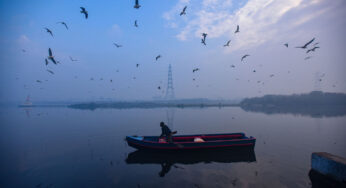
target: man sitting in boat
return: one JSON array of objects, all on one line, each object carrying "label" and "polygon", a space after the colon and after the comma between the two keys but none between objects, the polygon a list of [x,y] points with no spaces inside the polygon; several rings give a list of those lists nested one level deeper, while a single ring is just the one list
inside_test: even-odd
[{"label": "man sitting in boat", "polygon": [[164,122],[160,122],[160,124],[162,132],[160,136],[161,137],[165,136],[167,141],[167,142],[172,143],[173,143],[172,138],[172,132],[167,125],[164,124]]}]

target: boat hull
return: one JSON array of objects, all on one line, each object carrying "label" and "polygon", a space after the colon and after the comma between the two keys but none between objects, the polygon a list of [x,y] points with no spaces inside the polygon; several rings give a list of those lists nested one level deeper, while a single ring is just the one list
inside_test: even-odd
[{"label": "boat hull", "polygon": [[[173,137],[173,143],[161,143],[157,141],[159,137],[149,137],[127,136],[126,139],[128,145],[137,149],[142,150],[151,150],[174,151],[191,151],[220,150],[229,149],[243,147],[254,147],[255,145],[256,139],[252,137],[248,138],[242,133],[232,133],[228,134],[220,134],[198,135],[189,135],[177,136]],[[191,138],[203,138],[207,140],[203,142],[194,142],[193,139],[190,142],[182,139]]]}]

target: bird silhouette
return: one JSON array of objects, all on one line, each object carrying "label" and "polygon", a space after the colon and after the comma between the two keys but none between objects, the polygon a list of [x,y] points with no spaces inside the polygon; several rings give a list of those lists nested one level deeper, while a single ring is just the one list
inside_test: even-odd
[{"label": "bird silhouette", "polygon": [[288,43],[283,44],[288,48]]},{"label": "bird silhouette", "polygon": [[47,66],[49,63],[50,62],[46,59],[48,58],[45,58],[45,65]]},{"label": "bird silhouette", "polygon": [[295,48],[299,48],[306,49],[308,45],[312,43],[315,39],[314,37],[313,39],[308,42],[304,45],[299,47],[299,46]]},{"label": "bird silhouette", "polygon": [[140,6],[138,0],[135,0],[135,3],[134,8],[138,9],[142,6],[141,5]]},{"label": "bird silhouette", "polygon": [[235,65],[231,65],[232,68],[235,68]]},{"label": "bird silhouette", "polygon": [[115,43],[113,43],[117,48],[121,47],[123,46]]},{"label": "bird silhouette", "polygon": [[253,72],[256,72],[256,70],[253,70]]},{"label": "bird silhouette", "polygon": [[45,26],[46,32],[48,32],[53,38],[53,34],[51,30],[46,27]]},{"label": "bird silhouette", "polygon": [[247,54],[243,56],[242,55],[241,61],[245,60],[243,59],[245,58],[249,56],[251,56]]},{"label": "bird silhouette", "polygon": [[49,47],[48,53],[49,51],[49,53],[48,59],[51,60],[54,64],[58,64],[57,63],[55,60],[53,54],[52,56],[52,51]]},{"label": "bird silhouette", "polygon": [[316,46],[311,49],[309,49],[305,52],[308,53],[311,51],[315,52],[314,51],[318,48],[321,48],[317,46]]},{"label": "bird silhouette", "polygon": [[137,20],[135,20],[134,26],[137,27],[138,27]]},{"label": "bird silhouette", "polygon": [[203,38],[204,42],[207,36],[207,33],[202,33]]},{"label": "bird silhouette", "polygon": [[207,33],[202,33],[202,37],[203,37],[201,41],[202,44],[206,45],[206,41]]},{"label": "bird silhouette", "polygon": [[155,60],[156,58],[156,62],[160,57],[161,59],[161,55],[157,55],[159,56],[156,56]]},{"label": "bird silhouette", "polygon": [[52,74],[54,74],[54,72],[48,69],[47,70],[48,72]]},{"label": "bird silhouette", "polygon": [[161,87],[160,86],[157,87],[160,91]]},{"label": "bird silhouette", "polygon": [[224,47],[229,46],[229,45],[231,41],[230,39],[228,42],[227,40],[227,42],[224,46],[223,44]]},{"label": "bird silhouette", "polygon": [[186,15],[186,11],[185,13],[187,6],[185,6],[182,11],[181,10],[180,16],[185,15]]},{"label": "bird silhouette", "polygon": [[195,68],[194,70],[193,68],[193,73],[200,70],[198,69],[200,68]]},{"label": "bird silhouette", "polygon": [[62,24],[66,27],[67,31],[68,29],[68,27],[66,23],[64,22],[56,22]]},{"label": "bird silhouette", "polygon": [[239,27],[239,26],[238,24],[235,32],[236,33],[240,32]]},{"label": "bird silhouette", "polygon": [[136,64],[136,67],[139,67],[139,64]]},{"label": "bird silhouette", "polygon": [[88,13],[84,7],[80,7],[81,10],[80,13],[84,14],[86,19],[88,18]]},{"label": "bird silhouette", "polygon": [[304,60],[307,60],[311,58],[313,56],[307,56],[309,57],[305,57]]},{"label": "bird silhouette", "polygon": [[274,74],[271,74],[270,77],[274,77]]}]

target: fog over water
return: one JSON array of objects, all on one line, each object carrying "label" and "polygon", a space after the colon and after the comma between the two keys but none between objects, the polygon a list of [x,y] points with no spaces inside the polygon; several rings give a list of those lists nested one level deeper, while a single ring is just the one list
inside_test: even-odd
[{"label": "fog over water", "polygon": [[[134,1],[23,1],[0,1],[0,57],[1,83],[0,98],[1,102],[23,102],[28,94],[32,101],[84,101],[109,99],[114,100],[149,100],[165,96],[167,84],[168,66],[172,65],[174,90],[176,98],[188,98],[237,99],[268,94],[281,94],[304,93],[314,90],[333,92],[346,92],[345,75],[346,66],[345,62],[346,24],[346,2],[342,0],[329,1],[319,0],[232,1],[208,0],[200,1],[186,0],[158,2],[153,0],[140,1],[141,8],[133,9]],[[52,49],[54,57],[61,64],[54,65],[51,61],[46,67],[45,60],[48,55],[48,48]],[[89,15],[87,20],[80,12],[80,7],[85,7]],[[307,49],[295,48],[302,45],[315,38]],[[206,46],[201,43],[202,33],[207,33]],[[187,6],[186,15],[179,15],[184,6]],[[306,53],[314,45],[321,47],[314,51]],[[44,28],[49,28],[53,33],[53,38]],[[241,57],[246,54],[250,55],[241,62]],[[234,33],[238,24],[241,32]],[[230,47],[223,46],[230,39]],[[123,45],[119,49],[113,43]],[[59,22],[67,23],[68,29]],[[133,26],[136,19],[139,27]],[[154,60],[157,55],[161,55],[160,59]],[[196,68],[200,68],[195,73],[191,71]],[[52,75],[47,69],[54,72]],[[288,42],[288,47],[283,45]]]}]

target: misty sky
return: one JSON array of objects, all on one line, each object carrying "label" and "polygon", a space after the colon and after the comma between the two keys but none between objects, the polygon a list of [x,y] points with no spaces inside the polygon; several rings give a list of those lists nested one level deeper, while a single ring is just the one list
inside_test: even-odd
[{"label": "misty sky", "polygon": [[[226,0],[182,0],[174,1],[140,0],[141,7],[134,10],[134,0],[93,1],[89,0],[29,0],[0,0],[0,29],[1,101],[24,101],[27,95],[31,95],[32,101],[97,100],[101,99],[126,100],[145,100],[163,96],[166,89],[168,65],[172,64],[175,93],[176,98],[189,98],[234,99],[271,94],[281,94],[304,93],[317,89],[329,92],[346,92],[346,44],[346,0],[250,0],[246,1]],[[320,48],[307,54],[305,49],[294,48],[303,45],[314,37],[316,38],[309,48],[317,41]],[[45,66],[45,59],[48,55],[48,48],[53,49],[53,55],[61,64]],[[81,6],[86,8],[89,14],[88,20],[80,12]],[[208,33],[205,46],[200,43],[203,32]],[[67,22],[69,29],[56,23],[61,21]],[[54,38],[45,31],[44,27],[51,28]],[[242,63],[240,58],[246,54],[251,54]],[[186,15],[178,15],[186,5]],[[228,40],[232,40],[229,47],[222,47]],[[240,33],[234,33],[237,25],[240,25]],[[122,44],[122,48],[116,48],[113,43]],[[155,62],[155,57],[159,54],[163,57]],[[138,21],[138,28],[134,27],[134,20]],[[195,68],[200,68],[196,73],[191,72]],[[72,62],[68,56],[78,60]],[[54,71],[54,76],[46,70]],[[283,45],[288,42],[288,49]],[[310,55],[309,60],[303,60]]]}]

